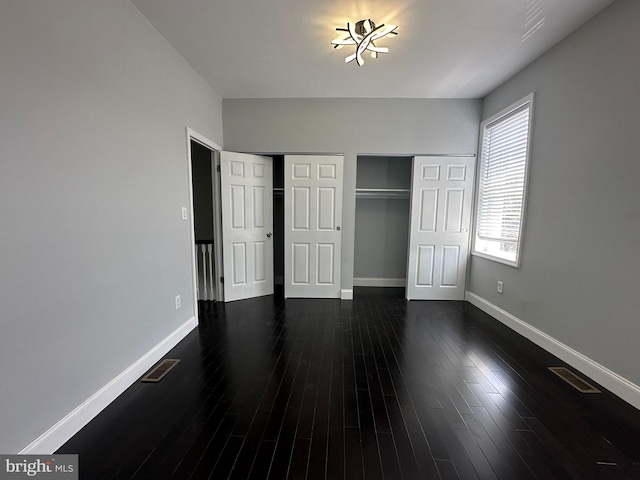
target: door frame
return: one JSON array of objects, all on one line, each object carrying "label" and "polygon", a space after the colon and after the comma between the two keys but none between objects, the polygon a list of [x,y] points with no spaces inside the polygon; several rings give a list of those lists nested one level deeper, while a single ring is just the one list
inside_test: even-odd
[{"label": "door frame", "polygon": [[224,294],[221,281],[222,257],[221,245],[222,239],[220,196],[220,183],[217,169],[219,165],[219,155],[222,147],[186,126],[186,138],[189,200],[188,213],[190,228],[190,241],[192,280],[192,291],[194,306],[194,315],[198,323],[197,276],[197,260],[195,244],[195,231],[193,197],[193,178],[191,154],[191,140],[195,141],[212,151],[212,200],[214,220],[214,258],[215,280],[215,300],[224,302]]}]

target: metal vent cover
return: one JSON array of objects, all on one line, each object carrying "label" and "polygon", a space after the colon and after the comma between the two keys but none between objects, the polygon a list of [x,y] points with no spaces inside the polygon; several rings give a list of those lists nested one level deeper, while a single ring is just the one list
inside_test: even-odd
[{"label": "metal vent cover", "polygon": [[577,390],[582,393],[601,393],[601,391],[565,367],[548,367],[548,369],[554,373]]},{"label": "metal vent cover", "polygon": [[141,382],[156,383],[163,379],[169,372],[180,360],[178,359],[165,359],[148,372],[146,375],[142,377]]}]

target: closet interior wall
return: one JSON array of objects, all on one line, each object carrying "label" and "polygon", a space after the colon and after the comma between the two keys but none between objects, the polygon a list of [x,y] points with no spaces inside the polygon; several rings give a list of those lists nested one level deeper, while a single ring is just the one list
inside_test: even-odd
[{"label": "closet interior wall", "polygon": [[354,286],[401,287],[406,286],[408,243],[410,219],[410,200],[412,157],[376,156],[363,155],[357,157],[355,231]]}]

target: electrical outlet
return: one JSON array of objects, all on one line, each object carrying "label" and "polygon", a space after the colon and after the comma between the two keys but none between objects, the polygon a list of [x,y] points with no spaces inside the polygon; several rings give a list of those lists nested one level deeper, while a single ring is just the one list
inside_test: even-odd
[{"label": "electrical outlet", "polygon": [[188,216],[188,211],[187,207],[182,207],[181,214],[182,221],[183,220],[187,220]]},{"label": "electrical outlet", "polygon": [[497,284],[497,292],[501,294],[503,293],[503,283],[502,281],[498,281]]},{"label": "electrical outlet", "polygon": [[175,298],[175,309],[177,310],[181,308],[181,296],[179,295],[178,294]]}]

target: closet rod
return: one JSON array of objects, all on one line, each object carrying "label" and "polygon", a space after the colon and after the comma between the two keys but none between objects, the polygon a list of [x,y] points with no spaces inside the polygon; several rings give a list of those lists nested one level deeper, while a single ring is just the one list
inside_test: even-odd
[{"label": "closet rod", "polygon": [[410,198],[411,189],[392,189],[386,188],[376,189],[356,188],[356,198],[383,199],[406,199]]}]

